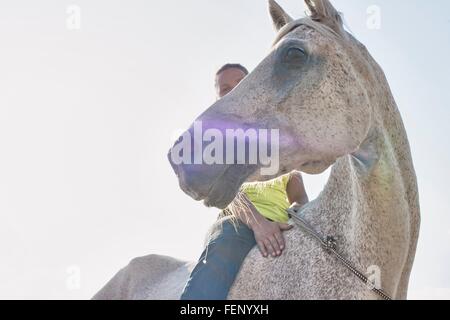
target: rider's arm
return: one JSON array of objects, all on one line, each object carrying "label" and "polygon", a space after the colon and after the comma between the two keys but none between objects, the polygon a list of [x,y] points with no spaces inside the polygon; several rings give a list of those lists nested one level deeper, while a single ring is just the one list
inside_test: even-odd
[{"label": "rider's arm", "polygon": [[296,204],[300,206],[301,207],[308,203],[309,201],[308,196],[306,192],[301,173],[296,171],[297,172],[293,172],[287,185],[286,190],[288,198],[289,201],[291,205]]}]

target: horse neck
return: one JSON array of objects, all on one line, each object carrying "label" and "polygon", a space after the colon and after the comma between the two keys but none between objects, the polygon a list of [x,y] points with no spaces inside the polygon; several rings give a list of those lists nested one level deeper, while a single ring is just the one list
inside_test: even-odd
[{"label": "horse neck", "polygon": [[323,192],[312,205],[314,216],[309,217],[323,234],[335,236],[341,249],[363,272],[374,266],[380,269],[383,282],[389,292],[397,292],[402,273],[408,263],[412,239],[418,213],[417,186],[408,143],[401,118],[394,101],[390,95],[386,95],[386,105],[379,106],[385,113],[375,114],[372,127],[366,140],[357,152],[339,159],[334,165],[328,182]]}]

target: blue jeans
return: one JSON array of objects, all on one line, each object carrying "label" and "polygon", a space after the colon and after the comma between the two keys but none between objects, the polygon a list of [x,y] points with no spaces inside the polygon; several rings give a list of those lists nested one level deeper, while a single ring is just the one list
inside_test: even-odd
[{"label": "blue jeans", "polygon": [[234,282],[243,262],[250,251],[256,244],[256,242],[253,231],[241,222],[236,222],[234,226],[228,219],[222,223],[222,229],[213,236],[201,256],[189,279],[180,300],[226,300],[230,289]]}]

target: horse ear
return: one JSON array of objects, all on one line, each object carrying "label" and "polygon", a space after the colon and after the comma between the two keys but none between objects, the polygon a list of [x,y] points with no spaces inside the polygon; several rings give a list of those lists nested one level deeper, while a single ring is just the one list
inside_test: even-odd
[{"label": "horse ear", "polygon": [[304,0],[310,12],[310,17],[314,20],[323,23],[337,32],[342,33],[344,29],[343,25],[343,21],[341,15],[333,6],[329,0]]},{"label": "horse ear", "polygon": [[269,9],[273,22],[274,26],[277,31],[287,24],[293,21],[293,20],[283,9],[277,2],[273,0],[269,0]]}]

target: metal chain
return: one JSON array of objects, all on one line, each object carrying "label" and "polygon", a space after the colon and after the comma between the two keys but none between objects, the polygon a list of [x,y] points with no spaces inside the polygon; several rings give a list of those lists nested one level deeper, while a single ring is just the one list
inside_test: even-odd
[{"label": "metal chain", "polygon": [[[361,272],[357,268],[352,265],[350,261],[345,258],[342,254],[338,252],[337,247],[337,242],[333,237],[329,236],[324,238],[311,227],[305,220],[298,216],[296,211],[291,208],[288,211],[289,217],[293,219],[301,228],[316,239],[327,253],[332,254],[348,269],[359,279],[367,286],[369,285],[369,279]],[[372,286],[371,290],[385,300],[393,300],[386,292],[381,289]]]}]

